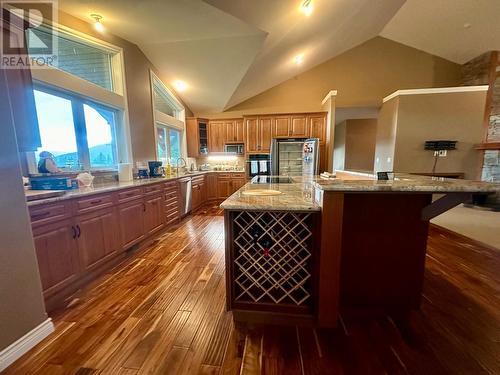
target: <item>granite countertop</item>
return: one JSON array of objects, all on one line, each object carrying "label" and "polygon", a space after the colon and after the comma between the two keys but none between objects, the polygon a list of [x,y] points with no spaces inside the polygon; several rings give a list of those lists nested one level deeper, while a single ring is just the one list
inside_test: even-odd
[{"label": "granite countertop", "polygon": [[[296,183],[276,184],[256,184],[248,183],[224,201],[220,206],[222,209],[229,210],[262,211],[320,211],[321,207],[314,201],[314,187],[311,183],[297,182]],[[243,192],[254,189],[269,189],[281,191],[282,195],[266,196],[253,196],[245,195]]]},{"label": "granite countertop", "polygon": [[[189,177],[193,177],[210,173],[245,173],[241,170],[219,171],[211,171],[196,171],[192,173],[182,174],[178,176],[174,175],[168,177],[158,178],[140,179],[126,182],[120,181],[98,184],[94,184],[89,187],[81,187],[78,189],[73,190],[61,191],[61,195],[44,199],[30,200],[27,203],[28,206],[34,206],[43,204],[52,203],[59,201],[97,194],[106,193],[128,188],[144,186],[164,182],[173,181],[182,178]],[[26,190],[27,199],[33,199],[37,195],[43,196],[45,191],[43,190]]]},{"label": "granite countertop", "polygon": [[353,192],[410,192],[433,193],[457,193],[461,192],[472,193],[493,193],[500,192],[500,184],[476,181],[442,178],[396,173],[394,180],[382,181],[378,181],[373,175],[357,173],[341,172],[337,172],[337,178],[333,179],[325,179],[318,177],[314,177],[314,186],[324,191]]}]

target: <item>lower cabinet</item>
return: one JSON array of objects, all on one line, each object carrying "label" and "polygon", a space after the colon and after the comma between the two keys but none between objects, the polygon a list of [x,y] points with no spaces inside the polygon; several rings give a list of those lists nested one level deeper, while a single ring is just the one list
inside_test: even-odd
[{"label": "lower cabinet", "polygon": [[162,195],[159,195],[151,197],[146,197],[144,200],[144,229],[146,236],[153,233],[162,228],[164,224],[165,220],[164,203],[164,199]]},{"label": "lower cabinet", "polygon": [[88,270],[97,266],[105,261],[115,253],[121,249],[121,242],[118,219],[118,214],[114,207],[109,209],[98,211],[88,214],[79,216],[76,225],[79,258],[82,270]]},{"label": "lower cabinet", "polygon": [[141,198],[130,203],[122,204],[118,207],[120,230],[122,241],[122,248],[126,249],[144,238],[144,204]]},{"label": "lower cabinet", "polygon": [[218,178],[217,187],[217,195],[219,199],[224,199],[228,197],[229,197],[231,189],[231,180],[226,178],[222,178],[220,177]]},{"label": "lower cabinet", "polygon": [[224,199],[228,197],[245,185],[246,181],[245,173],[221,173],[218,177],[217,189],[218,191],[218,199]]},{"label": "lower cabinet", "polygon": [[217,191],[217,174],[213,173],[209,173],[206,178],[207,184],[207,200],[214,200],[218,198]]},{"label": "lower cabinet", "polygon": [[68,219],[52,224],[44,225],[33,229],[33,234],[36,253],[44,296],[48,297],[66,286],[77,278],[79,273],[79,266],[77,240],[76,241],[77,232],[72,220]]},{"label": "lower cabinet", "polygon": [[207,196],[207,192],[205,180],[205,176],[200,177],[192,179],[192,209],[194,210],[196,209],[206,202]]}]

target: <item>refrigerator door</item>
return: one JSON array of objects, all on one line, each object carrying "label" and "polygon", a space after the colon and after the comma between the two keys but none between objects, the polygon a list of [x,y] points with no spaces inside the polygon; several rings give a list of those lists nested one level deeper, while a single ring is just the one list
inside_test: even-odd
[{"label": "refrigerator door", "polygon": [[271,156],[272,158],[272,175],[281,175],[298,176],[302,175],[302,150],[305,139],[273,139]]},{"label": "refrigerator door", "polygon": [[304,143],[303,147],[302,160],[302,175],[306,177],[311,177],[318,174],[319,154],[319,138],[313,138],[307,139]]}]

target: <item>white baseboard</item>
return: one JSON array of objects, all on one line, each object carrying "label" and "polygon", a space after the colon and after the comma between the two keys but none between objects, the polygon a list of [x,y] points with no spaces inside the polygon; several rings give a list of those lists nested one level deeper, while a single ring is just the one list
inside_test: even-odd
[{"label": "white baseboard", "polygon": [[43,322],[32,330],[0,352],[0,372],[4,370],[19,358],[31,349],[46,337],[54,331],[54,326],[50,318],[49,318]]}]

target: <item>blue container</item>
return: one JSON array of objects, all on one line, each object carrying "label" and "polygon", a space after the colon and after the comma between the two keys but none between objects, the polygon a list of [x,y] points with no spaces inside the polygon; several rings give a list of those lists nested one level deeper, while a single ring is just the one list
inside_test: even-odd
[{"label": "blue container", "polygon": [[77,180],[72,179],[68,177],[38,177],[34,178],[30,178],[30,184],[32,190],[67,190],[78,189],[78,184]]}]

